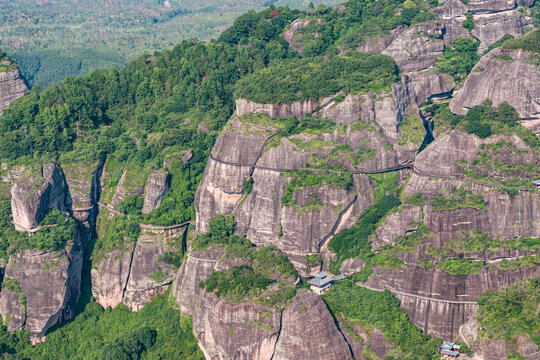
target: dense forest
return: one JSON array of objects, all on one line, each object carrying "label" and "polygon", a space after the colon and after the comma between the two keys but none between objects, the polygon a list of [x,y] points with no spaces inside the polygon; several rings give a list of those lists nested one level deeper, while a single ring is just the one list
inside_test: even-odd
[{"label": "dense forest", "polygon": [[[143,215],[141,196],[129,196],[118,205],[118,211],[130,216],[114,218],[107,235],[86,247],[82,294],[74,320],[53,328],[44,343],[31,348],[27,331],[9,335],[5,326],[0,327],[0,352],[5,359],[204,359],[191,330],[191,321],[175,309],[167,293],[159,296],[135,314],[123,305],[105,310],[93,300],[90,291],[89,263],[101,253],[139,236],[137,222],[156,225],[172,225],[195,219],[194,198],[206,165],[208,153],[234,111],[234,97],[241,97],[260,102],[283,102],[324,97],[340,91],[358,93],[386,90],[399,79],[400,70],[390,56],[354,52],[369,37],[378,37],[399,26],[405,27],[436,17],[429,10],[439,2],[386,0],[374,1],[349,0],[344,9],[312,5],[306,11],[271,5],[261,12],[250,11],[241,16],[216,39],[207,43],[187,39],[169,50],[143,55],[122,68],[96,69],[81,77],[70,77],[44,88],[39,85],[58,81],[58,76],[85,74],[89,69],[124,63],[127,59],[108,49],[60,52],[37,43],[30,53],[13,52],[26,73],[38,74],[29,81],[37,85],[27,94],[14,102],[0,116],[0,161],[5,165],[0,172],[3,176],[12,168],[52,162],[60,164],[113,164],[118,168],[160,170],[170,161],[170,188],[159,208]],[[246,263],[224,271],[214,271],[198,286],[232,300],[247,298],[260,301],[269,285],[280,283],[282,292],[264,300],[265,305],[285,304],[305,282],[291,285],[298,274],[286,256],[272,247],[255,247],[249,240],[236,236],[234,216],[217,216],[210,223],[210,232],[190,237],[192,249],[199,250],[212,246],[223,246],[227,256],[245,259]],[[349,320],[381,328],[386,338],[398,345],[403,356],[422,359],[437,357],[439,340],[432,339],[409,322],[397,299],[388,291],[376,293],[345,280],[323,296],[333,314],[344,313]],[[374,252],[369,240],[383,219],[403,204],[421,204],[427,200],[420,196],[405,198],[397,185],[397,173],[370,176],[376,187],[374,203],[363,211],[354,225],[333,237],[328,246],[336,255],[329,268],[337,273],[344,260],[359,257],[366,265],[351,280],[364,282],[378,264],[397,269],[403,264],[387,247]],[[510,105],[485,102],[463,115],[453,115],[446,105],[426,103],[423,109],[432,115],[436,124],[474,134],[483,139],[495,134],[518,134],[530,147],[539,148],[538,138],[518,125],[519,115]],[[516,333],[505,331],[505,326],[524,320],[518,332],[534,335],[538,283],[530,282],[505,291],[485,294],[480,303],[480,322],[498,318],[492,326],[485,326],[486,335],[515,339]],[[16,232],[12,223],[10,203],[5,195],[0,202],[0,257],[5,259],[16,252],[30,248],[59,250],[73,235],[76,224],[57,210],[50,211],[40,223],[43,227],[32,237]],[[445,49],[435,68],[461,82],[478,62],[478,42],[460,37]],[[212,18],[223,10],[214,4],[200,4],[197,9],[174,8],[158,5],[160,13],[129,20],[141,28],[140,38],[157,29],[162,33],[176,25],[172,19],[189,14],[193,21],[200,22],[199,11]],[[349,173],[324,177],[300,171],[290,173],[291,181],[281,201],[288,206],[295,205],[291,195],[298,188],[326,182],[331,188],[349,188],[354,180]],[[431,202],[436,210],[454,210],[465,204],[474,209],[485,209],[486,203],[466,191],[454,189],[448,198],[437,197]],[[306,118],[279,120],[283,136],[334,126],[329,120]],[[291,49],[281,33],[297,18],[324,19],[302,29],[303,55]],[[439,262],[440,270],[459,276],[476,271],[474,262]],[[499,46],[537,51],[538,31],[524,38],[500,42]],[[134,45],[128,57],[150,49],[168,47],[179,35],[171,32],[170,37]],[[212,28],[185,30],[193,24],[189,21],[178,31],[214,38],[236,9]],[[422,237],[429,235],[429,229],[420,227],[417,232],[400,238],[401,249],[410,248]],[[20,5],[2,5],[0,21],[12,24]],[[98,40],[122,51],[131,43],[125,38],[104,38]],[[102,31],[109,36],[118,24],[111,20]],[[109,183],[116,185],[123,173],[114,171]],[[180,165],[181,158],[187,151],[193,154],[188,163]],[[254,180],[244,183],[244,192],[251,192]],[[17,284],[5,279],[3,285],[17,290]],[[6,30],[6,39],[15,36],[16,28]],[[24,21],[41,23],[34,13]],[[181,255],[170,261],[179,266]],[[75,13],[70,21],[81,22]],[[0,186],[2,196],[10,190]],[[82,58],[93,58],[92,63],[83,62]],[[0,61],[7,55],[0,51]]]},{"label": "dense forest", "polygon": [[[38,5],[31,1],[23,0],[0,3],[0,47],[8,51],[19,63],[20,68],[30,86],[37,85],[46,86],[53,83],[62,81],[66,76],[82,76],[94,69],[100,68],[121,67],[142,54],[170,48],[181,41],[196,38],[206,41],[216,37],[240,15],[251,8],[260,9],[272,4],[276,6],[304,7],[308,4],[299,0],[258,0],[224,1],[207,0],[194,2],[185,0],[178,1],[144,0],[135,2],[119,1],[112,3],[102,0],[87,3],[77,0],[64,1],[60,4],[55,2],[43,2]],[[326,4],[336,4],[339,0],[328,0]],[[316,0],[315,5],[322,3]]]}]

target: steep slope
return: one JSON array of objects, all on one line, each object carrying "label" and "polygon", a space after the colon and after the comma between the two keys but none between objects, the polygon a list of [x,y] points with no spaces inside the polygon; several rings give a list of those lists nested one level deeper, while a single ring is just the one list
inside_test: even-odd
[{"label": "steep slope", "polygon": [[0,50],[0,116],[2,111],[6,109],[12,101],[22,96],[28,89],[25,81],[21,76],[17,64]]}]

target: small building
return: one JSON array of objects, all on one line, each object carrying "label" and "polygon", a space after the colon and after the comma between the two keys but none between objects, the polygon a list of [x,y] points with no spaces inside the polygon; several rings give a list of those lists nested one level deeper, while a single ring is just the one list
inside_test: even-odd
[{"label": "small building", "polygon": [[459,357],[460,353],[461,346],[449,341],[443,341],[443,343],[441,346],[441,359],[455,359]]},{"label": "small building", "polygon": [[331,277],[330,278],[329,274],[323,271],[321,271],[313,276],[315,277],[308,282],[312,291],[319,295],[323,294],[328,288],[330,288],[334,281],[341,280],[345,278],[345,276],[341,274],[337,276]]},{"label": "small building", "polygon": [[539,189],[540,187],[540,179],[536,180],[533,180],[533,187]]}]

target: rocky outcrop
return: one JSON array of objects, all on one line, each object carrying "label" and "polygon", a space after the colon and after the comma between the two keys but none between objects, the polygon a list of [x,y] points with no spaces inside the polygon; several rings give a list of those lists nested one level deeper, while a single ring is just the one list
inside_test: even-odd
[{"label": "rocky outcrop", "polygon": [[135,245],[134,243],[127,251],[123,250],[115,250],[105,255],[104,258],[94,262],[91,272],[92,282],[92,293],[95,301],[105,308],[109,307],[113,308],[122,302],[123,297],[129,275],[133,249]]},{"label": "rocky outcrop", "polygon": [[133,253],[128,279],[124,294],[123,303],[129,307],[134,311],[140,310],[143,306],[157,295],[166,291],[174,276],[174,268],[169,264],[163,262],[162,258],[165,254],[175,250],[168,245],[170,241],[183,235],[184,228],[170,230],[150,230],[146,229],[141,232]]},{"label": "rocky outcrop", "polygon": [[67,184],[66,207],[73,217],[81,223],[88,229],[92,229],[95,224],[96,208],[99,191],[99,180],[102,170],[102,163],[95,163],[93,164],[62,164],[62,168]]},{"label": "rocky outcrop", "polygon": [[[2,113],[2,111],[6,109],[12,101],[24,95],[28,88],[25,81],[20,74],[19,69],[15,69],[7,71],[0,71],[0,116]],[[0,64],[9,68],[13,65],[10,60],[3,60]]]},{"label": "rocky outcrop", "polygon": [[306,19],[297,19],[289,25],[288,29],[285,30],[283,34],[284,38],[292,49],[302,54],[305,45],[299,43],[299,41],[303,35],[296,32],[298,29],[306,27],[312,22]]},{"label": "rocky outcrop", "polygon": [[223,299],[217,298],[214,294],[203,292],[196,311],[193,322],[193,330],[207,359],[217,359],[230,360],[234,359],[245,360],[271,360],[280,329],[280,314],[276,309],[256,303],[246,303],[232,304]]},{"label": "rocky outcrop", "polygon": [[145,190],[145,196],[142,211],[143,215],[149,213],[153,210],[158,208],[162,201],[168,190],[168,174],[164,172],[158,172],[156,171],[151,174],[147,182]]},{"label": "rocky outcrop", "polygon": [[[208,223],[215,215],[235,213],[238,235],[247,237],[257,244],[276,246],[285,253],[303,275],[310,272],[303,259],[303,255],[316,253],[332,233],[353,223],[356,216],[374,201],[371,192],[373,184],[365,175],[354,175],[353,187],[346,189],[335,189],[331,186],[308,187],[292,195],[296,206],[283,206],[281,200],[290,178],[286,172],[301,168],[313,157],[324,159],[336,145],[345,144],[354,150],[369,148],[373,155],[358,165],[345,155],[338,161],[347,169],[354,170],[360,168],[372,171],[396,166],[414,154],[415,146],[397,146],[402,134],[397,125],[406,114],[410,96],[407,86],[397,83],[390,94],[369,94],[358,96],[349,95],[339,102],[330,97],[320,102],[325,105],[313,111],[313,116],[332,119],[343,129],[321,134],[300,134],[285,138],[271,139],[272,146],[264,146],[277,130],[263,127],[257,121],[245,116],[234,118],[217,141],[206,169],[203,182],[196,194],[197,230],[203,232],[208,231]],[[239,99],[237,103],[237,115],[263,108],[270,110],[266,113],[276,117],[299,116],[307,110],[302,103],[291,103],[279,105],[262,105]],[[242,185],[250,176],[254,181],[252,193],[242,195]],[[321,206],[308,207],[314,197],[321,201]],[[387,151],[391,146],[395,151]]]},{"label": "rocky outcrop", "polygon": [[54,163],[44,164],[42,169],[27,169],[14,183],[11,189],[11,206],[15,228],[20,231],[28,231],[36,229],[39,223],[43,218],[48,210],[55,207],[61,210],[65,210],[65,190],[66,186],[64,176],[60,168]]},{"label": "rocky outcrop", "polygon": [[[517,9],[491,14],[475,15],[473,19],[475,27],[472,29],[471,34],[481,42],[478,50],[481,54],[491,45],[507,34],[517,37],[525,34],[526,25],[529,25],[529,21],[519,13]],[[473,5],[471,2],[469,6]]]},{"label": "rocky outcrop", "polygon": [[161,227],[142,229],[137,242],[133,243],[125,243],[121,248],[102,254],[95,260],[91,271],[92,281],[92,292],[95,300],[104,307],[115,307],[122,302],[133,311],[137,311],[159,294],[167,290],[172,281],[175,272],[173,266],[163,261],[163,256],[167,253],[175,251],[173,244],[184,235],[185,228],[165,229]]},{"label": "rocky outcrop", "polygon": [[63,251],[53,251],[27,250],[17,253],[11,257],[6,267],[2,290],[0,294],[0,312],[10,331],[26,330],[30,332],[30,338],[32,342],[42,341],[48,329],[60,322],[72,318],[80,292],[81,271],[83,258],[82,249],[78,235],[66,247]]},{"label": "rocky outcrop", "polygon": [[471,11],[476,14],[484,14],[495,13],[513,9],[516,7],[516,0],[469,0],[467,3],[467,8]]},{"label": "rocky outcrop", "polygon": [[434,65],[437,58],[442,55],[444,45],[442,40],[444,27],[438,23],[435,22],[416,25],[408,28],[403,27],[399,27],[393,30],[389,36],[373,40],[369,40],[357,50],[363,52],[375,52],[391,56],[404,72],[416,72],[428,69]]},{"label": "rocky outcrop", "polygon": [[197,303],[203,291],[200,287],[199,284],[206,279],[213,269],[215,269],[219,259],[221,258],[224,252],[223,248],[217,247],[210,247],[203,251],[196,251],[190,252],[181,267],[172,286],[171,294],[175,299],[180,308],[181,312],[190,316],[195,314]]},{"label": "rocky outcrop", "polygon": [[325,304],[318,295],[308,290],[300,290],[287,306],[283,312],[281,328],[273,359],[277,360],[296,359],[302,358],[313,359],[353,359],[347,343],[337,328],[332,317]]},{"label": "rocky outcrop", "polygon": [[453,113],[464,114],[470,108],[481,103],[484,99],[491,99],[495,106],[505,101],[517,110],[521,117],[525,119],[540,119],[540,72],[538,67],[527,61],[530,55],[521,51],[510,51],[499,48],[485,55],[476,65],[460,90],[450,103],[450,108]]},{"label": "rocky outcrop", "polygon": [[261,104],[245,99],[236,99],[236,115],[239,116],[252,113],[268,115],[273,118],[280,118],[285,119],[292,115],[300,119],[304,117],[306,113],[310,114],[323,104],[328,103],[332,98],[328,98],[321,101],[307,100],[277,104]]}]

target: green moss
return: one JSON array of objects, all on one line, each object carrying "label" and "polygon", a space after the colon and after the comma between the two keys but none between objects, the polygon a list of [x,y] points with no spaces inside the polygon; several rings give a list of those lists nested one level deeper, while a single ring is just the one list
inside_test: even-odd
[{"label": "green moss", "polygon": [[422,143],[426,135],[426,131],[423,125],[423,122],[417,112],[412,109],[409,109],[408,115],[401,121],[400,125],[400,129],[402,133],[402,137],[397,145],[404,146],[409,144],[414,145],[419,147]]}]

